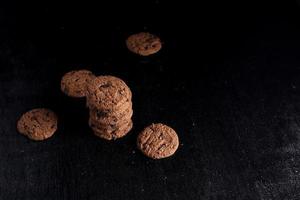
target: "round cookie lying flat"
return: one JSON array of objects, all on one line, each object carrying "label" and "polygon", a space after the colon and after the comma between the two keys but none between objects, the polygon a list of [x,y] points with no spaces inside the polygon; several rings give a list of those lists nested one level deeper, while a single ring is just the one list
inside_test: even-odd
[{"label": "round cookie lying flat", "polygon": [[159,123],[157,124],[153,124],[145,128],[139,135],[137,139],[137,147],[141,150],[143,154],[153,159],[159,159],[168,157],[174,154],[177,149],[179,145],[179,140],[177,135],[175,131],[171,128],[166,125]]},{"label": "round cookie lying flat", "polygon": [[87,91],[87,106],[91,109],[95,109],[100,110],[104,112],[110,112],[114,110],[117,110],[123,105],[127,102],[131,102],[132,95],[131,91],[124,81],[116,77],[112,76],[99,76],[95,78],[88,84]]},{"label": "round cookie lying flat", "polygon": [[82,97],[86,96],[87,84],[95,77],[91,71],[85,70],[79,70],[75,71],[71,71],[67,73],[62,77],[61,84],[61,90],[67,95],[71,97]]},{"label": "round cookie lying flat", "polygon": [[37,141],[46,139],[50,137],[54,134],[57,129],[57,118],[56,114],[52,111],[48,109],[42,108],[38,108],[27,112],[21,116],[17,123],[17,130],[22,134],[33,140],[37,140]]},{"label": "round cookie lying flat", "polygon": [[126,41],[127,48],[132,52],[138,54],[142,56],[148,56],[152,54],[157,53],[162,47],[161,41],[160,41],[159,37],[156,36],[152,34],[146,32],[142,32],[140,33],[134,34],[128,37]]}]

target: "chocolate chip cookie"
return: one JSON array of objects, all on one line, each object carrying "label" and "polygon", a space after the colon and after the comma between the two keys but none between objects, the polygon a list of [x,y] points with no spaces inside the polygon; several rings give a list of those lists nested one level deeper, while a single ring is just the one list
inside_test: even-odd
[{"label": "chocolate chip cookie", "polygon": [[120,138],[124,136],[131,130],[133,126],[133,122],[130,120],[129,122],[119,127],[112,128],[106,129],[108,128],[103,129],[99,129],[94,127],[92,127],[94,134],[99,137],[108,140],[114,140]]},{"label": "chocolate chip cookie", "polygon": [[99,110],[95,110],[91,109],[89,112],[90,119],[92,119],[92,121],[96,122],[102,125],[109,124],[117,124],[119,120],[120,121],[131,118],[133,114],[132,103],[130,103],[130,106],[127,106],[121,109],[116,111],[110,112],[105,113],[105,112]]},{"label": "chocolate chip cookie", "polygon": [[87,101],[87,107],[90,109],[89,114],[89,125],[93,131],[95,135],[108,140],[116,139],[122,137],[128,133],[131,129],[133,125],[131,118],[133,114],[132,105],[132,94],[130,89],[123,80],[113,76],[98,76],[88,83],[86,99]]},{"label": "chocolate chip cookie", "polygon": [[54,134],[57,129],[57,118],[56,114],[52,111],[48,109],[42,108],[38,108],[29,111],[22,115],[20,119],[18,120],[17,125],[17,130],[22,134],[33,140],[42,140],[46,139],[50,137]]},{"label": "chocolate chip cookie", "polygon": [[122,120],[121,122],[120,119],[117,123],[113,124],[114,123],[110,124],[111,123],[107,124],[101,124],[95,121],[90,118],[89,119],[89,124],[91,128],[97,129],[101,131],[108,131],[108,132],[112,130],[114,130],[126,125],[127,124],[131,121],[132,121],[131,118]]},{"label": "chocolate chip cookie", "polygon": [[67,95],[71,97],[85,97],[86,95],[88,81],[89,82],[95,77],[91,71],[85,70],[77,70],[75,71],[71,71],[67,73],[62,77],[61,84],[61,90]]},{"label": "chocolate chip cookie", "polygon": [[162,48],[162,44],[159,37],[156,36],[152,34],[146,32],[142,32],[140,33],[134,34],[128,37],[126,41],[127,48],[132,52],[138,54],[142,56],[148,56],[152,54],[156,53]]},{"label": "chocolate chip cookie", "polygon": [[91,109],[96,109],[106,111],[112,111],[117,109],[125,103],[131,101],[132,95],[131,91],[124,81],[116,77],[110,76],[99,76],[95,78],[88,84],[87,91],[87,106]]},{"label": "chocolate chip cookie", "polygon": [[145,128],[139,135],[137,139],[137,147],[141,150],[143,154],[151,158],[155,159],[159,159],[168,157],[174,154],[177,149],[179,145],[179,141],[178,137],[176,133],[173,129],[166,125],[159,123],[157,124],[153,124]]}]

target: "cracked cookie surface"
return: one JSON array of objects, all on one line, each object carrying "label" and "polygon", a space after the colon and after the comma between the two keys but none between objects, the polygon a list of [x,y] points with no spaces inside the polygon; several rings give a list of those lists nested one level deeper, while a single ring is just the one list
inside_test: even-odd
[{"label": "cracked cookie surface", "polygon": [[162,44],[159,37],[156,36],[152,34],[146,32],[142,32],[140,33],[134,34],[128,37],[126,41],[127,48],[132,52],[138,54],[142,56],[148,56],[152,54],[156,53],[162,48]]},{"label": "cracked cookie surface", "polygon": [[104,112],[109,112],[117,110],[127,102],[131,102],[132,95],[131,91],[124,81],[116,77],[112,76],[99,76],[95,78],[88,84],[87,91],[87,106],[91,109],[95,109],[100,110]]},{"label": "cracked cookie surface", "polygon": [[61,88],[62,92],[71,97],[85,97],[86,95],[87,88],[87,84],[95,77],[91,71],[85,70],[75,70],[67,73],[62,77],[61,84]]},{"label": "cracked cookie surface", "polygon": [[170,127],[166,125],[159,123],[157,124],[153,124],[145,128],[139,135],[137,139],[137,147],[141,150],[143,154],[151,158],[155,159],[159,159],[168,157],[174,154],[177,149],[179,145],[179,140],[177,135],[175,131]]},{"label": "cracked cookie surface", "polygon": [[57,129],[57,118],[56,114],[52,111],[48,109],[42,108],[38,108],[29,111],[23,114],[17,123],[17,130],[22,134],[33,140],[42,140],[46,139],[50,137],[54,134]]}]

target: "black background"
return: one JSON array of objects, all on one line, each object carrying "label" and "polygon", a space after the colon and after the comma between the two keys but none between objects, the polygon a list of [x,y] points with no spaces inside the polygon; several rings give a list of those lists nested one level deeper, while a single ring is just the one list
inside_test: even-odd
[{"label": "black background", "polygon": [[[160,0],[147,1],[136,1],[84,3],[25,2],[21,3],[9,2],[1,3],[0,12],[0,200],[17,199],[110,199],[149,199],[254,200],[259,199],[300,200],[300,31],[300,8],[296,1],[266,2],[195,2],[189,1],[168,3]],[[87,124],[88,115],[84,100],[66,97],[60,90],[60,80],[63,74],[71,70],[86,68],[98,75],[108,74],[117,76],[125,80],[133,91],[134,117],[134,128],[125,138],[112,142],[101,140],[93,135]],[[174,156],[160,160],[151,160],[142,155],[135,147],[136,136],[142,128],[154,122],[166,123],[177,131],[180,139],[180,147]],[[16,122],[22,113],[37,107],[46,107],[54,110],[59,116],[59,129],[53,138],[42,142],[31,141],[16,132]],[[129,35],[141,31],[147,31],[157,34],[164,42],[162,50],[156,55],[145,57],[134,55],[127,50],[124,41]]]}]

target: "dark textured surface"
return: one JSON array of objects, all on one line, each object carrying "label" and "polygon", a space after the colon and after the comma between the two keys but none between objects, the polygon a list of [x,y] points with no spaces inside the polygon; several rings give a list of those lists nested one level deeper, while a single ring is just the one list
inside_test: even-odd
[{"label": "dark textured surface", "polygon": [[[27,200],[44,199],[110,199],[152,199],[254,200],[261,199],[284,200],[300,200],[300,29],[300,9],[296,1],[283,1],[279,3],[230,3],[226,1],[219,5],[215,2],[198,5],[187,2],[168,5],[160,1],[108,3],[98,5],[39,3],[30,5],[27,1],[22,4],[9,3],[0,7],[0,115],[0,200],[23,199]],[[88,126],[88,114],[84,100],[69,98],[60,91],[60,78],[66,71],[85,68],[99,74],[109,74],[118,76],[125,80],[133,91],[134,128],[128,136],[115,142],[104,141],[94,136]],[[180,147],[174,156],[163,160],[151,160],[142,155],[135,147],[136,136],[141,129],[153,122],[164,122],[176,130],[180,139]],[[22,113],[36,107],[47,107],[54,110],[59,115],[59,129],[54,137],[44,142],[33,142],[17,133],[16,122]],[[162,38],[163,48],[159,54],[145,58],[134,55],[126,49],[125,40],[127,36],[141,30],[153,32]]]}]

